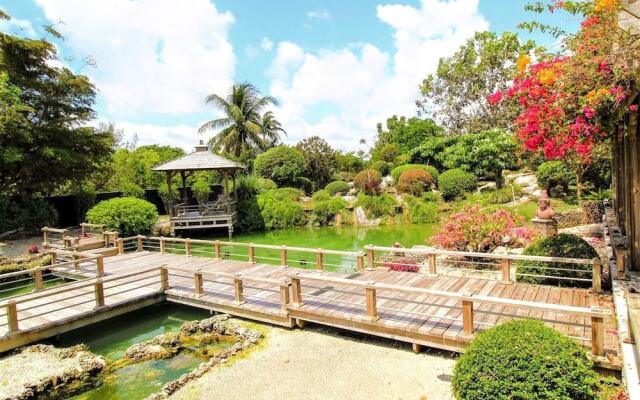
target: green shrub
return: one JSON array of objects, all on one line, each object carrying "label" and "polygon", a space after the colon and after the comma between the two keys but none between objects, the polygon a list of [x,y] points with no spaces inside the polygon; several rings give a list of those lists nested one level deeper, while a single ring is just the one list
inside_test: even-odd
[{"label": "green shrub", "polygon": [[147,201],[141,199],[130,197],[125,197],[121,198],[115,198],[101,202],[96,205],[87,212],[87,219],[89,223],[106,225],[107,229],[116,231],[125,236],[149,233],[158,219],[158,214],[155,206]]},{"label": "green shrub", "polygon": [[145,193],[144,189],[134,183],[128,182],[127,183],[123,183],[121,186],[121,191],[124,197],[133,197],[141,199],[144,198]]},{"label": "green shrub", "polygon": [[238,201],[247,200],[256,196],[262,191],[262,178],[258,177],[254,175],[239,175],[236,180],[236,193]]},{"label": "green shrub", "polygon": [[475,190],[477,183],[477,178],[472,174],[463,171],[459,169],[451,169],[441,174],[438,179],[438,187],[442,195],[445,200],[451,200],[462,197],[467,192]]},{"label": "green shrub", "polygon": [[317,202],[324,201],[328,200],[332,198],[332,196],[327,190],[323,189],[316,192],[312,195],[312,199]]},{"label": "green shrub", "polygon": [[420,224],[436,223],[439,219],[439,214],[438,205],[433,202],[426,202],[419,199],[416,199],[409,204],[409,219],[411,223]]},{"label": "green shrub", "polygon": [[433,180],[430,174],[424,170],[418,169],[411,169],[413,170],[408,170],[402,173],[398,181],[397,189],[399,193],[409,193],[416,196],[420,196],[424,192],[430,190]]},{"label": "green shrub", "polygon": [[508,322],[487,330],[477,336],[456,363],[452,385],[456,399],[461,400],[595,400],[598,378],[592,363],[587,357],[584,348],[573,340],[538,321],[526,320],[517,320]]},{"label": "green shrub", "polygon": [[397,204],[394,198],[388,195],[372,196],[368,196],[363,194],[359,194],[356,204],[356,207],[362,207],[365,211],[368,218],[378,218],[386,216],[392,216],[396,214],[396,208]]},{"label": "green shrub", "polygon": [[267,230],[287,228],[303,225],[305,221],[303,208],[300,204],[289,199],[277,199],[274,197],[263,197],[262,195],[258,197],[258,203],[261,210],[262,219],[264,222],[264,226]]},{"label": "green shrub", "polygon": [[264,191],[277,189],[277,185],[273,180],[259,177],[259,183],[258,187],[260,192],[264,192]]},{"label": "green shrub", "polygon": [[562,161],[548,161],[541,164],[536,171],[536,175],[539,185],[545,189],[548,190],[549,194],[556,196],[567,194],[570,183],[575,182],[575,175]]},{"label": "green shrub", "polygon": [[194,197],[199,204],[204,204],[208,202],[211,191],[211,188],[207,180],[200,179],[192,184],[191,189]]},{"label": "green shrub", "polygon": [[338,193],[347,194],[349,190],[349,186],[348,183],[343,181],[338,180],[330,183],[326,185],[325,189],[332,195],[334,195]]},{"label": "green shrub", "polygon": [[391,171],[391,175],[395,183],[398,183],[400,175],[405,172],[409,170],[423,170],[429,173],[436,184],[439,176],[438,170],[434,167],[429,165],[419,164],[405,164],[399,166],[395,168]]},{"label": "green shrub", "polygon": [[517,200],[523,193],[522,188],[518,185],[514,185],[512,189],[511,185],[500,189],[488,191],[481,194],[482,199],[484,204],[503,204],[515,201],[514,200],[514,193]]},{"label": "green shrub", "polygon": [[[517,261],[516,279],[520,282],[580,286],[590,286],[592,265],[588,264],[553,263],[530,261]],[[533,243],[524,250],[523,255],[572,258],[591,259],[598,258],[598,254],[594,248],[584,240],[576,235],[561,233],[555,236],[544,238]],[[553,278],[558,276],[570,278],[587,279],[588,281],[577,281]],[[539,275],[550,276],[549,278],[529,275]]]},{"label": "green shrub", "polygon": [[311,193],[313,190],[313,182],[309,179],[305,177],[297,177],[296,180],[296,187],[298,187],[305,193]]},{"label": "green shrub", "polygon": [[11,199],[7,197],[0,196],[0,233],[15,231],[18,236],[23,235],[38,234],[43,226],[56,226],[58,218],[56,210],[47,202],[41,198],[23,199]]},{"label": "green shrub", "polygon": [[297,186],[297,178],[304,172],[306,165],[305,160],[301,152],[294,148],[282,145],[272,148],[257,156],[254,161],[254,170],[259,176],[273,180],[279,187],[290,186]]},{"label": "green shrub", "polygon": [[261,198],[271,198],[278,201],[288,200],[289,201],[297,201],[302,194],[300,190],[296,188],[286,187],[284,188],[280,188],[272,190],[268,190],[260,195]]},{"label": "green shrub", "polygon": [[333,197],[325,200],[316,202],[313,209],[314,220],[317,224],[322,225],[327,225],[332,222],[336,215],[340,213],[344,209],[347,207],[347,202],[339,197]]},{"label": "green shrub", "polygon": [[429,202],[441,202],[442,200],[442,196],[441,194],[437,192],[430,191],[428,192],[424,192],[421,197],[424,201]]},{"label": "green shrub", "polygon": [[264,230],[265,226],[261,210],[256,197],[238,201],[238,229],[242,232],[260,231]]},{"label": "green shrub", "polygon": [[164,205],[166,214],[169,214],[169,206],[170,202],[175,204],[180,198],[180,195],[178,189],[175,185],[172,185],[170,193],[167,183],[162,183],[158,189],[158,193]]},{"label": "green shrub", "polygon": [[370,168],[380,172],[381,175],[385,176],[389,174],[391,170],[391,163],[381,160],[377,161],[376,161],[371,164]]},{"label": "green shrub", "polygon": [[378,193],[382,179],[381,175],[378,171],[371,169],[367,169],[357,174],[354,180],[354,186],[359,190],[368,195]]}]

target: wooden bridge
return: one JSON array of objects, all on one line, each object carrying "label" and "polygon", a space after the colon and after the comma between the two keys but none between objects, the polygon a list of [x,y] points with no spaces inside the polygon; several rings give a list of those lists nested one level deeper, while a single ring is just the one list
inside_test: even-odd
[{"label": "wooden bridge", "polygon": [[[490,327],[513,319],[528,318],[539,320],[587,346],[600,366],[619,369],[617,337],[611,296],[600,292],[601,278],[599,260],[555,259],[541,257],[483,254],[481,259],[476,253],[453,253],[441,251],[367,247],[366,252],[351,252],[227,242],[135,236],[116,240],[117,256],[109,257],[92,253],[55,250],[56,258],[52,265],[27,271],[36,284],[36,291],[0,301],[0,351],[4,351],[159,302],[167,301],[184,304],[287,327],[302,326],[308,321],[411,343],[416,351],[425,346],[462,352],[476,333]],[[571,277],[590,283],[591,288],[565,287],[518,282],[518,274],[526,275],[511,263],[524,260],[554,262],[557,270],[568,271],[577,265],[589,265],[591,277]],[[77,281],[45,289],[44,274],[74,276]],[[418,266],[423,272],[390,271],[394,264]]]}]

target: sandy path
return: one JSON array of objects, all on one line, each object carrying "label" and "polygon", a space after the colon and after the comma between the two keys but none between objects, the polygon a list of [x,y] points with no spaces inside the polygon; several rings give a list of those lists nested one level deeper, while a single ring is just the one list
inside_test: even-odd
[{"label": "sandy path", "polygon": [[307,399],[387,399],[444,400],[453,399],[450,390],[450,380],[455,360],[447,353],[438,352],[413,354],[408,345],[398,348],[393,348],[394,342],[375,339],[362,340],[351,337],[337,336],[337,331],[316,327],[309,327],[305,330],[268,329],[266,346],[235,362],[230,366],[212,370],[199,379],[190,383],[170,398],[187,400],[221,398],[226,400],[243,399]]}]

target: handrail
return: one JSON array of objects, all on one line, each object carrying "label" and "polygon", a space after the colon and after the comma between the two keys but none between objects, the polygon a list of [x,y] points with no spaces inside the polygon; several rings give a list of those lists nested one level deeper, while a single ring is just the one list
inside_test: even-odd
[{"label": "handrail", "polygon": [[173,271],[177,271],[184,272],[190,274],[194,274],[199,273],[203,275],[213,276],[217,276],[230,279],[235,279],[239,278],[244,280],[248,280],[256,282],[268,283],[270,284],[279,285],[287,283],[287,279],[279,280],[267,278],[248,275],[244,275],[240,273],[236,274],[226,272],[218,271],[212,271],[200,268],[196,269],[190,269],[181,267],[165,266],[165,267],[169,272]]},{"label": "handrail", "polygon": [[39,271],[53,269],[64,266],[73,265],[82,262],[91,261],[96,260],[102,257],[101,255],[95,255],[95,254],[91,257],[84,258],[77,260],[69,261],[47,265],[40,266],[25,270],[11,272],[0,274],[0,279],[1,279],[28,274]]}]

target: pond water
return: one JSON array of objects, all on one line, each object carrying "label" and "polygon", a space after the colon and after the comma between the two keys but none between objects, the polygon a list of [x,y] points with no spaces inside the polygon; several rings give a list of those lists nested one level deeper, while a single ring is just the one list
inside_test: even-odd
[{"label": "pond water", "polygon": [[[398,224],[366,227],[360,226],[345,226],[305,227],[285,229],[264,232],[240,234],[234,235],[233,240],[248,243],[295,246],[296,247],[319,248],[335,250],[358,251],[363,250],[364,246],[371,244],[379,246],[389,246],[394,242],[399,242],[406,247],[425,244],[425,240],[431,237],[436,231],[438,224]],[[222,235],[215,239],[224,239]]]},{"label": "pond water", "polygon": [[[159,391],[163,385],[177,379],[182,375],[195,369],[201,363],[210,357],[202,355],[202,348],[190,348],[169,359],[144,361],[119,368],[112,368],[131,345],[151,339],[160,334],[178,331],[185,321],[198,320],[209,317],[209,313],[202,310],[176,305],[165,304],[150,307],[115,318],[61,335],[52,343],[58,347],[66,347],[81,343],[86,344],[92,352],[103,356],[109,363],[107,369],[96,382],[97,387],[71,397],[66,394],[53,395],[49,398],[56,399],[69,398],[78,400],[117,399],[137,400]],[[222,350],[233,343],[223,341],[205,346],[209,355]]]},{"label": "pond water", "polygon": [[[0,286],[0,299],[31,293],[35,290],[35,283],[33,283],[31,277],[27,283],[23,282],[18,282],[14,284],[6,283]],[[46,279],[42,282],[45,288],[49,288],[57,286],[66,283],[72,282],[73,281],[68,279],[62,278],[52,278],[50,279]],[[24,279],[23,277],[18,279]]]}]

